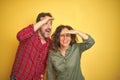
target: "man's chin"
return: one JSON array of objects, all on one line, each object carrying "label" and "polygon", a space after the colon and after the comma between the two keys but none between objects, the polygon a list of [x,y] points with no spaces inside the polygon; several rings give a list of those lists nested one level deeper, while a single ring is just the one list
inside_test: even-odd
[{"label": "man's chin", "polygon": [[48,38],[50,37],[50,35],[46,35],[43,37]]}]

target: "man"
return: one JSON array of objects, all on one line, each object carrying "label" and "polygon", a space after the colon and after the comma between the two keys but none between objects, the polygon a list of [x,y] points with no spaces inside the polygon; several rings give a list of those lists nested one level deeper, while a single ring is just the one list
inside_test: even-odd
[{"label": "man", "polygon": [[43,75],[45,71],[46,65],[46,61],[48,54],[48,49],[50,41],[50,38],[49,37],[51,32],[52,24],[53,19],[51,14],[49,13],[40,13],[37,18],[36,20],[36,24],[32,24],[30,25],[18,32],[17,37],[17,38],[19,41],[20,42],[18,48],[16,55],[15,61],[13,65],[13,68],[11,73],[10,80],[43,80]]}]

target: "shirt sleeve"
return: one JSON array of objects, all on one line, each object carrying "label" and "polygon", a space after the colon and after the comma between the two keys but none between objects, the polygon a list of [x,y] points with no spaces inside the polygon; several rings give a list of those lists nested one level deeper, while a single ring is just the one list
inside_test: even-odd
[{"label": "shirt sleeve", "polygon": [[50,54],[49,52],[48,61],[48,80],[54,80],[54,71],[51,58],[50,59]]},{"label": "shirt sleeve", "polygon": [[81,51],[84,51],[90,48],[94,45],[95,41],[94,40],[91,36],[87,34],[89,38],[87,39],[82,39],[83,41],[84,42],[80,43],[79,47]]},{"label": "shirt sleeve", "polygon": [[28,26],[27,27],[22,29],[22,30],[17,33],[17,39],[20,41],[22,41],[31,37],[34,33],[34,31],[33,24]]}]

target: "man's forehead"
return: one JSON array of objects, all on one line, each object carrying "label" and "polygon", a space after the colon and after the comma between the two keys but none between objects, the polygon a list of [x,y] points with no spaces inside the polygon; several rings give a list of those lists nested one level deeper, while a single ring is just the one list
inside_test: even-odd
[{"label": "man's forehead", "polygon": [[41,17],[40,20],[42,20],[46,17],[50,17],[48,16],[43,16],[45,17]]},{"label": "man's forehead", "polygon": [[42,20],[46,17],[41,17],[40,20]]}]

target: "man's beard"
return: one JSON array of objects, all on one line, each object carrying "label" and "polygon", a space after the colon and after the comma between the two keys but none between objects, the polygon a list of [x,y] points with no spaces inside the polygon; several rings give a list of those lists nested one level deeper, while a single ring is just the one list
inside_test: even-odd
[{"label": "man's beard", "polygon": [[40,33],[42,36],[42,37],[46,38],[50,37],[50,34],[51,30],[52,29],[48,28],[43,31],[40,29]]}]

